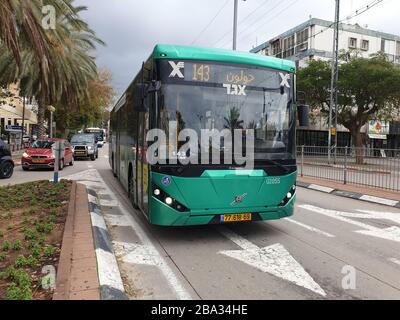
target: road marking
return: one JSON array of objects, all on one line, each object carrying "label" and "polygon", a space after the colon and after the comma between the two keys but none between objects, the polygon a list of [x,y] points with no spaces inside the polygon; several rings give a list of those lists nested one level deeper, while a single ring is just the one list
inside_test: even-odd
[{"label": "road marking", "polygon": [[93,168],[93,165],[89,164],[87,164],[87,166],[89,169]]},{"label": "road marking", "polygon": [[389,258],[388,260],[393,263],[398,264],[396,265],[400,265],[400,260],[395,258]]},{"label": "road marking", "polygon": [[103,157],[108,159],[110,157],[107,155],[103,155],[105,156]]},{"label": "road marking", "polygon": [[224,227],[218,228],[217,229],[220,233],[240,247],[243,250],[234,250],[220,251],[219,253],[243,262],[264,272],[293,283],[297,285],[305,288],[323,296],[327,296],[324,291],[312,278],[304,269],[290,254],[282,245],[278,243],[264,248],[260,248],[254,244]]},{"label": "road marking", "polygon": [[299,205],[298,207],[303,209],[321,214],[351,224],[355,225],[362,228],[367,230],[359,230],[354,232],[358,233],[371,236],[393,241],[400,242],[400,228],[394,226],[389,228],[383,229],[377,228],[361,222],[350,219],[346,217],[361,218],[365,218],[365,215],[354,213],[345,212],[321,208],[310,205]]},{"label": "road marking", "polygon": [[382,212],[366,210],[356,210],[370,216],[370,219],[380,219],[389,220],[394,222],[398,224],[400,224],[400,214],[397,212]]},{"label": "road marking", "polygon": [[378,203],[386,205],[393,206],[393,207],[397,205],[398,201],[391,200],[377,197],[366,195],[362,195],[364,196],[360,197],[361,200],[365,200],[366,201]]},{"label": "road marking", "polygon": [[336,189],[328,188],[330,187],[321,186],[312,184],[307,188],[311,189],[324,192],[326,193],[330,193],[334,191]]},{"label": "road marking", "polygon": [[297,221],[290,218],[286,218],[283,220],[285,220],[300,226],[310,231],[330,238],[334,238],[335,236],[331,234],[316,228],[310,226]]},{"label": "road marking", "polygon": [[[120,203],[114,193],[104,181],[96,169],[90,169],[78,174],[69,176],[68,179],[78,180],[82,183],[89,185],[95,189],[97,194],[107,194],[111,202],[113,201],[119,204],[118,208],[123,215],[124,219],[135,232],[142,244],[140,246],[140,250],[137,251],[136,249],[125,257],[126,262],[135,263],[134,261],[141,261],[141,257],[146,256],[155,259],[155,264],[163,274],[170,286],[175,292],[177,299],[182,300],[191,300],[192,298],[175,274],[162,255],[158,251],[139,223],[135,221],[130,212],[126,209],[124,205]],[[139,253],[138,257],[134,256]]]}]

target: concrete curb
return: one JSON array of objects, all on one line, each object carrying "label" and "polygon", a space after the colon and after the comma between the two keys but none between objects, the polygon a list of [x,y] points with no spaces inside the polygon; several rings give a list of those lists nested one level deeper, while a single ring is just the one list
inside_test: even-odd
[{"label": "concrete curb", "polygon": [[101,300],[129,300],[125,292],[116,257],[115,256],[107,227],[102,213],[97,194],[94,190],[87,186],[88,195],[89,209],[91,219],[94,239],[96,256],[97,260],[100,286],[100,292]]},{"label": "concrete curb", "polygon": [[86,191],[86,187],[80,183],[73,182],[67,216],[64,231],[60,256],[57,273],[56,286],[53,296],[53,300],[100,300],[100,294],[97,267],[94,250],[94,242],[89,215]]},{"label": "concrete curb", "polygon": [[316,191],[318,191],[339,196],[368,202],[398,208],[400,209],[400,201],[383,198],[377,197],[372,196],[348,191],[339,190],[315,184],[305,183],[297,180],[297,186]]}]

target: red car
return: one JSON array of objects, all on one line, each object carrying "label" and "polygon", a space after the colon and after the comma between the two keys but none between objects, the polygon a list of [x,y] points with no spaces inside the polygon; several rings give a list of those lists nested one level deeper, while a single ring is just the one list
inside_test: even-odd
[{"label": "red car", "polygon": [[74,162],[74,153],[73,148],[67,140],[61,139],[45,139],[41,140],[38,140],[33,143],[31,147],[26,150],[22,157],[21,163],[24,171],[31,169],[39,168],[43,168],[54,169],[55,164],[54,143],[59,140],[61,144],[61,158],[59,162],[59,170],[63,170],[64,166],[68,164],[68,165],[73,166]]}]

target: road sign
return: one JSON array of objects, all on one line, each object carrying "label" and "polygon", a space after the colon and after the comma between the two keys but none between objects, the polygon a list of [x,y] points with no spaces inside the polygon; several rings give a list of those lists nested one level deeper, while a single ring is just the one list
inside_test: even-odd
[{"label": "road sign", "polygon": [[12,132],[20,132],[24,129],[23,128],[22,126],[14,125],[6,125],[5,130],[5,131]]}]

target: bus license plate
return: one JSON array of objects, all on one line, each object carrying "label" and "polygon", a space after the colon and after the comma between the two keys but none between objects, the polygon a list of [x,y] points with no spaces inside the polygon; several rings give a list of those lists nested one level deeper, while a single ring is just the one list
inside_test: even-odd
[{"label": "bus license plate", "polygon": [[246,213],[244,214],[228,214],[221,216],[221,222],[234,222],[251,221],[252,219],[252,214],[250,213]]}]

